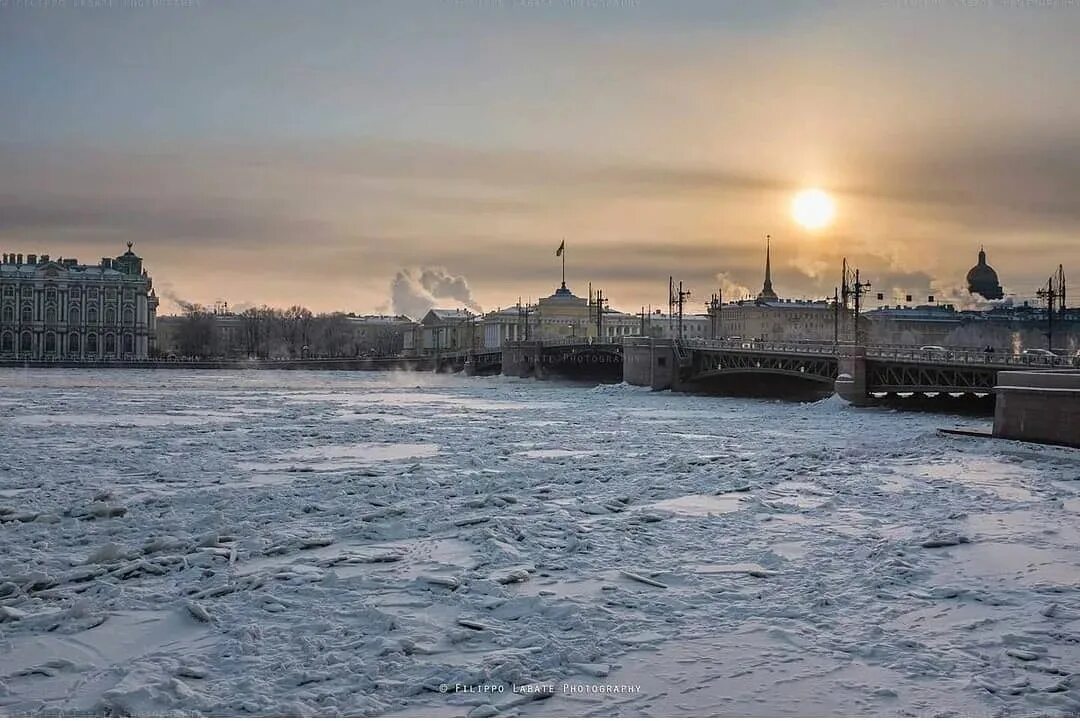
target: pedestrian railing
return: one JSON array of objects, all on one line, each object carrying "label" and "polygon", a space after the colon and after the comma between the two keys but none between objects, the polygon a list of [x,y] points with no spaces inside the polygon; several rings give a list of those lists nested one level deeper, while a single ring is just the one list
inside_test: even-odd
[{"label": "pedestrian railing", "polygon": [[705,339],[691,339],[682,342],[687,349],[703,349],[761,351],[786,352],[791,353],[821,355],[837,355],[837,349],[834,345],[805,344],[786,342],[748,341],[715,340]]},{"label": "pedestrian railing", "polygon": [[[1047,356],[1036,354],[1017,354],[968,349],[925,350],[908,346],[865,346],[865,357],[875,359],[904,360],[941,364],[1062,368],[1077,366],[1076,361],[1064,356]],[[694,339],[685,341],[679,344],[688,349],[774,352],[813,356],[841,356],[843,346],[829,344],[757,341]]]}]

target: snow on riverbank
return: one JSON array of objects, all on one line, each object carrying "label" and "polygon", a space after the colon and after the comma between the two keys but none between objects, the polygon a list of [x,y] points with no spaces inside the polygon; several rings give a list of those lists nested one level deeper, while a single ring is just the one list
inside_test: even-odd
[{"label": "snow on riverbank", "polygon": [[1080,453],[1016,443],[938,436],[936,426],[971,423],[965,419],[849,408],[834,401],[803,404],[695,397],[620,387],[597,389],[496,378],[474,379],[423,374],[59,371],[3,371],[5,416],[0,425],[0,713],[17,714],[624,714],[1078,714],[1080,704]]}]

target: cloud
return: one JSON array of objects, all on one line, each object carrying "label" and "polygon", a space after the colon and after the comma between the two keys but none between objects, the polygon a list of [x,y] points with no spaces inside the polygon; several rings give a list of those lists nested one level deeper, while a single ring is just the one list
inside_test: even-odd
[{"label": "cloud", "polygon": [[407,268],[399,270],[391,283],[390,292],[391,298],[390,303],[394,314],[403,314],[419,320],[431,309],[437,307],[465,307],[477,312],[482,312],[482,308],[473,296],[472,290],[464,276],[450,274],[443,268],[427,267],[423,268]]},{"label": "cloud", "polygon": [[[1069,133],[1043,131],[1037,134],[1019,133],[978,137],[948,134],[930,138],[913,136],[902,144],[902,152],[872,152],[860,171],[853,171],[852,176],[865,176],[838,190],[852,195],[923,206],[923,212],[963,223],[969,228],[986,228],[999,230],[1003,227],[1076,230],[1080,223],[1080,205],[1076,204],[1074,188],[1080,183],[1080,143]],[[865,177],[872,167],[873,177]]]},{"label": "cloud", "polygon": [[[170,279],[188,296],[209,299],[240,297],[283,307],[297,302],[319,310],[369,311],[387,298],[385,278],[395,278],[390,307],[415,316],[434,306],[500,305],[552,292],[560,273],[552,251],[563,234],[569,239],[568,282],[580,296],[589,281],[627,308],[664,300],[667,275],[682,279],[705,297],[718,279],[727,298],[759,287],[764,257],[760,237],[772,231],[774,285],[783,297],[832,295],[843,254],[877,280],[892,272],[923,272],[942,278],[961,278],[982,243],[993,251],[1004,280],[1033,291],[1046,271],[1068,257],[1080,218],[1069,192],[1080,180],[1075,142],[1049,132],[1041,139],[1002,135],[992,143],[943,137],[907,144],[894,155],[867,150],[838,172],[844,181],[829,185],[841,204],[837,227],[817,240],[806,240],[787,227],[786,198],[795,185],[780,172],[744,173],[737,161],[718,158],[656,160],[580,153],[461,148],[449,144],[367,140],[357,142],[297,140],[280,144],[203,142],[174,152],[163,146],[145,153],[118,150],[38,149],[0,143],[0,162],[20,169],[0,180],[0,243],[7,249],[95,257],[133,239],[158,283]],[[425,269],[469,268],[470,282],[458,287],[450,273],[425,277]],[[923,296],[929,281],[911,278],[894,284]]]}]

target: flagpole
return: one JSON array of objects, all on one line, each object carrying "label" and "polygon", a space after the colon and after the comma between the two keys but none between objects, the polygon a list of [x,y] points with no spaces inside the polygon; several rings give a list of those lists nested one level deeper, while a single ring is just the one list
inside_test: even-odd
[{"label": "flagpole", "polygon": [[562,261],[562,287],[565,288],[566,287],[565,280],[565,266],[566,258],[565,241],[565,237],[562,241],[562,255],[561,253]]}]

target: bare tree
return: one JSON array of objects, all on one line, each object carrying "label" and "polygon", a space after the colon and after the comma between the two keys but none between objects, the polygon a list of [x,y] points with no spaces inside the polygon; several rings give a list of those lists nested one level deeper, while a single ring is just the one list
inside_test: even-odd
[{"label": "bare tree", "polygon": [[304,348],[310,345],[310,334],[313,316],[310,310],[297,304],[282,312],[280,322],[281,336],[290,356],[295,357],[301,354]]},{"label": "bare tree", "polygon": [[347,315],[340,312],[321,314],[313,319],[313,330],[314,346],[319,354],[331,357],[339,357],[357,354],[352,346],[349,320]]},{"label": "bare tree", "polygon": [[270,343],[274,322],[279,312],[264,305],[247,309],[240,314],[244,344],[248,357],[263,358],[269,356]]},{"label": "bare tree", "polygon": [[212,312],[197,304],[184,303],[182,307],[184,312],[184,318],[178,329],[177,344],[182,355],[192,357],[207,357],[215,354],[217,346],[215,330],[215,320]]}]

